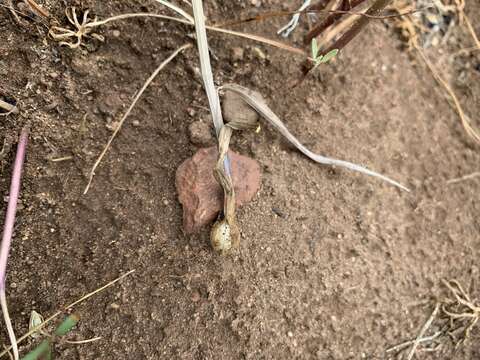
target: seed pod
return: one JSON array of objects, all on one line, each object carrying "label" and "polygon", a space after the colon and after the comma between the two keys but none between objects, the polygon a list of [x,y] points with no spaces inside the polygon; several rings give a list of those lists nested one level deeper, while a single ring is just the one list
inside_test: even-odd
[{"label": "seed pod", "polygon": [[235,248],[237,248],[239,244],[239,233],[237,228],[235,224],[230,225],[225,218],[216,222],[213,226],[211,231],[210,238],[211,244],[214,250],[222,255],[226,255]]}]

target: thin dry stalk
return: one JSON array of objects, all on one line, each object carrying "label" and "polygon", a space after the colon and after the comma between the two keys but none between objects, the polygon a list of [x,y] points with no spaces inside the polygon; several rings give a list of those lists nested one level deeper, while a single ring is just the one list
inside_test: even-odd
[{"label": "thin dry stalk", "polygon": [[424,343],[430,342],[434,340],[444,333],[441,331],[437,332],[431,336],[423,337],[419,339],[418,338],[404,342],[387,349],[385,353],[398,352],[404,349],[418,341],[418,344],[426,342]]},{"label": "thin dry stalk", "polygon": [[[40,324],[32,329],[27,333],[18,339],[17,340],[17,344],[19,344],[28,338],[33,334],[39,331],[45,327],[45,326],[63,313],[71,309],[80,303],[86,301],[86,300],[112,286],[119,281],[135,272],[135,270],[130,270],[130,271],[111,281],[105,285],[97,289],[92,292],[85,295],[79,299],[68,305],[63,308],[55,313]],[[8,354],[8,353],[12,348],[11,346],[5,349],[1,354],[0,352],[0,358]]]},{"label": "thin dry stalk", "polygon": [[8,112],[5,114],[0,114],[1,115],[7,115],[12,113],[14,114],[18,114],[19,112],[18,108],[14,105],[9,104],[9,103],[4,101],[0,99],[0,108]]},{"label": "thin dry stalk", "polygon": [[280,17],[292,15],[314,14],[319,13],[333,14],[346,15],[353,15],[364,16],[368,17],[372,19],[383,20],[397,18],[421,12],[429,8],[430,7],[424,8],[413,8],[396,14],[384,15],[370,15],[360,11],[342,10],[310,10],[308,9],[300,11],[287,11],[267,12],[253,16],[237,19],[239,20],[231,20],[215,24],[215,27],[219,27],[232,26],[241,24],[249,22],[257,22],[264,21],[270,18]]},{"label": "thin dry stalk", "polygon": [[461,10],[463,14],[464,21],[467,27],[467,28],[471,35],[474,41],[477,48],[480,49],[480,41],[477,36],[473,27],[470,20],[469,19],[465,14],[463,10]]},{"label": "thin dry stalk", "polygon": [[414,342],[412,347],[407,357],[407,360],[411,360],[413,357],[419,344],[420,344],[421,340],[424,336],[425,333],[431,325],[436,316],[440,309],[441,305],[439,302],[437,302],[433,311],[431,315],[420,331],[417,337]]},{"label": "thin dry stalk", "polygon": [[97,168],[110,147],[113,141],[117,134],[120,130],[123,124],[146,89],[149,85],[155,78],[162,69],[170,62],[181,52],[191,47],[191,44],[185,44],[173,52],[167,59],[163,61],[147,80],[142,87],[135,97],[129,108],[120,121],[105,147],[97,159],[95,163],[90,172],[89,177],[88,183],[83,193],[83,195],[87,193],[90,187]]},{"label": "thin dry stalk", "polygon": [[459,100],[455,93],[447,82],[442,76],[439,70],[437,70],[426,56],[421,48],[414,41],[413,45],[419,53],[421,57],[431,72],[435,79],[446,91],[453,101],[454,106],[461,120],[462,125],[469,136],[475,141],[480,144],[480,132],[472,125],[464,112]]},{"label": "thin dry stalk", "polygon": [[45,9],[38,4],[33,0],[25,0],[25,1],[28,5],[32,11],[34,13],[38,16],[45,17],[43,18],[48,18],[50,17],[50,13]]},{"label": "thin dry stalk", "polygon": [[186,19],[189,23],[194,24],[194,18],[189,14],[179,7],[167,1],[163,0],[153,0],[167,7],[176,12]]},{"label": "thin dry stalk", "polygon": [[98,341],[102,339],[102,337],[95,337],[93,338],[84,340],[80,340],[74,341],[76,340],[65,340],[65,343],[77,345],[81,344],[85,344],[94,342]]},{"label": "thin dry stalk", "polygon": [[[342,49],[351,41],[367,26],[371,19],[371,18],[365,16],[361,16],[352,26],[351,28],[346,31],[343,35],[330,46],[323,51],[326,53],[334,49]],[[366,12],[366,14],[375,16],[379,14],[382,10],[392,2],[392,0],[377,0],[370,6]]]},{"label": "thin dry stalk", "polygon": [[208,99],[213,121],[217,136],[218,137],[223,126],[223,120],[219,97],[214,82],[210,61],[208,42],[206,33],[205,20],[202,3],[202,0],[193,0],[193,9],[195,20],[195,27],[201,68],[201,72]]},{"label": "thin dry stalk", "polygon": [[[347,17],[335,26],[321,34],[319,38],[317,43],[319,49],[327,48],[327,45],[340,34],[352,26],[353,23],[359,19],[359,15],[355,14]],[[326,52],[323,49],[322,52]]]},{"label": "thin dry stalk", "polygon": [[453,184],[461,182],[468,180],[474,179],[475,178],[480,177],[480,171],[457,178],[451,179],[447,181],[447,184]]},{"label": "thin dry stalk", "polygon": [[[118,20],[140,17],[150,17],[177,22],[190,26],[194,26],[195,25],[186,20],[165,15],[149,13],[128,13],[115,16],[102,20],[89,22],[83,25],[83,27],[74,31],[68,29],[56,27],[52,27],[50,31],[51,36],[60,40],[76,37],[83,36],[85,29],[89,29]],[[303,50],[281,42],[253,34],[235,31],[215,26],[210,26],[206,25],[205,27],[207,30],[239,37],[258,42],[284,50],[297,54],[297,55],[308,56],[307,52]]]}]

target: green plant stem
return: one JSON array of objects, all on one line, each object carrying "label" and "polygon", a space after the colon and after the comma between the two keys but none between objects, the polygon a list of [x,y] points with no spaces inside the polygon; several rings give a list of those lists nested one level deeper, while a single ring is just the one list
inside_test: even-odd
[{"label": "green plant stem", "polygon": [[77,324],[79,320],[79,315],[73,314],[67,317],[56,329],[54,333],[54,337],[44,340],[33,350],[26,355],[22,360],[38,360],[41,356],[46,355],[46,359],[52,359],[51,347],[55,340],[55,337],[60,337],[64,336]]},{"label": "green plant stem", "polygon": [[55,331],[55,336],[60,336],[58,337],[64,336],[77,324],[80,319],[78,315],[74,314],[70,315],[59,325]]},{"label": "green plant stem", "polygon": [[51,342],[47,339],[48,340],[43,340],[37,347],[26,355],[26,356],[21,359],[23,360],[35,360],[39,358],[50,350],[51,346]]}]

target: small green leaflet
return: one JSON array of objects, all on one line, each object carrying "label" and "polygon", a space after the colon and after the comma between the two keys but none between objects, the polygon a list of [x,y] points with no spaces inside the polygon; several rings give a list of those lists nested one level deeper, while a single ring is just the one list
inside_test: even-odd
[{"label": "small green leaflet", "polygon": [[323,55],[319,61],[319,63],[326,63],[330,61],[332,59],[337,55],[339,50],[338,49],[334,49],[330,51],[327,54]]},{"label": "small green leaflet", "polygon": [[319,51],[318,44],[316,40],[317,39],[313,39],[311,45],[311,47],[312,57],[316,65],[317,66],[323,63],[327,63],[337,55],[339,51],[339,49],[334,49],[328,52],[327,54],[323,55],[318,55]]}]

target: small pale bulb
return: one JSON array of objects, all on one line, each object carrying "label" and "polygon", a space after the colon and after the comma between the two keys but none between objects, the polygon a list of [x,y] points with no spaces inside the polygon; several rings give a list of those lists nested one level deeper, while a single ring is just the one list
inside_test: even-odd
[{"label": "small pale bulb", "polygon": [[217,222],[213,225],[210,238],[213,249],[221,254],[225,254],[229,252],[232,248],[234,246],[232,236],[231,228],[225,219]]}]

